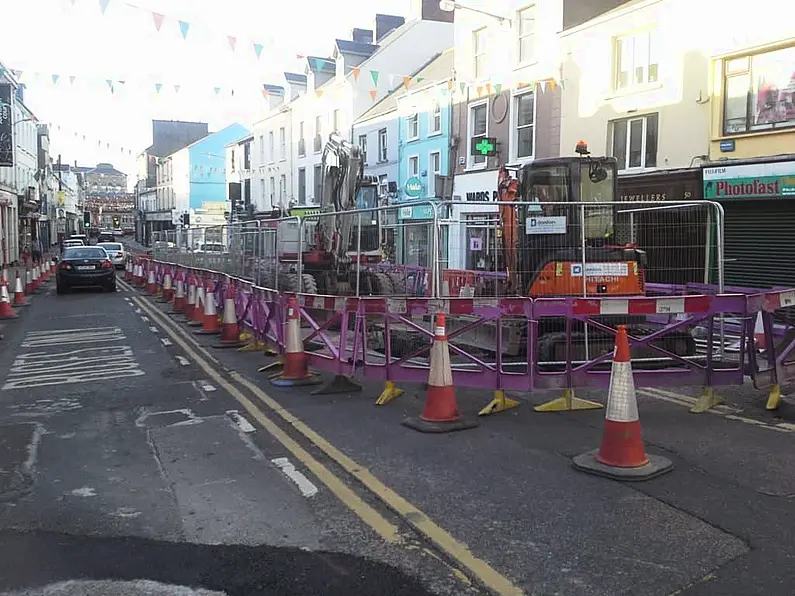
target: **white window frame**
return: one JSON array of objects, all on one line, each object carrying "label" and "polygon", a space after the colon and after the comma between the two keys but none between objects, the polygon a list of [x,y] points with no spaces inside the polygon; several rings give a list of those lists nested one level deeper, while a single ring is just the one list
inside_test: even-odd
[{"label": "white window frame", "polygon": [[[298,198],[299,204],[306,204],[307,196],[306,190],[307,192],[306,184],[307,180],[306,173],[306,167],[299,167],[298,170]],[[303,189],[301,184],[301,174],[303,174]],[[303,190],[303,197],[301,196]]]},{"label": "white window frame", "polygon": [[[649,27],[619,35],[613,38],[613,89],[617,92],[629,92],[660,84],[660,53],[659,49],[660,39],[659,29],[655,27]],[[637,41],[645,36],[647,56],[643,65],[644,71],[643,81],[635,82],[635,72],[638,62],[635,57]],[[629,79],[626,85],[621,85],[620,80],[622,59],[619,45],[628,43],[632,43],[630,54],[631,67],[629,71]],[[654,44],[657,48],[657,62],[651,62],[652,48]],[[650,67],[653,63],[656,67],[656,73],[655,80],[650,80]]]},{"label": "white window frame", "polygon": [[407,141],[413,141],[419,139],[419,131],[420,127],[419,122],[419,112],[415,112],[406,119],[407,127]]},{"label": "white window frame", "polygon": [[[648,134],[647,124],[649,116],[657,116],[657,156],[659,159],[659,142],[661,126],[659,112],[655,112],[634,117],[617,119],[610,122],[610,134],[611,154],[615,152],[614,141],[615,135],[614,130],[616,122],[626,122],[627,126],[625,153],[625,163],[617,163],[617,173],[652,171],[657,169],[659,165],[647,166],[646,161],[646,153]],[[641,149],[641,166],[629,167],[630,154],[631,128],[631,122],[639,120],[643,122],[642,130]]]},{"label": "white window frame", "polygon": [[[510,130],[510,134],[509,145],[511,160],[521,163],[532,161],[535,157],[536,153],[537,139],[537,117],[538,95],[533,89],[527,89],[512,94],[511,103]],[[518,139],[518,119],[519,113],[518,108],[519,98],[528,94],[534,94],[533,109],[533,139],[532,156],[520,157],[518,155],[519,144]]]},{"label": "white window frame", "polygon": [[267,205],[266,183],[264,178],[260,178],[260,192],[263,205]]},{"label": "white window frame", "polygon": [[378,132],[378,163],[384,163],[388,161],[388,128],[381,128]]},{"label": "white window frame", "polygon": [[275,160],[274,131],[269,131],[268,136],[268,151],[269,149],[268,162],[273,164]]},{"label": "white window frame", "polygon": [[[419,177],[420,167],[420,158],[419,154],[414,154],[407,156],[407,179],[414,177]],[[412,163],[416,163],[416,171],[412,172]]]},{"label": "white window frame", "polygon": [[[306,150],[305,127],[305,121],[299,121],[299,143],[297,148],[298,152],[298,157],[306,157]],[[301,147],[303,147],[303,153],[301,153]]]},{"label": "white window frame", "polygon": [[274,200],[275,198],[275,177],[271,175],[270,179],[270,183],[269,187],[270,193],[270,205],[272,208],[275,204]]},{"label": "white window frame", "polygon": [[[430,151],[428,158],[428,178],[429,182],[426,189],[426,197],[436,197],[435,184],[436,177],[442,173],[441,171],[442,163],[440,150]],[[438,156],[438,170],[434,165],[434,156]]]},{"label": "white window frame", "polygon": [[332,127],[333,131],[339,133],[340,131],[340,127],[341,113],[340,109],[334,109],[332,113]]},{"label": "white window frame", "polygon": [[260,159],[260,166],[264,164],[265,162],[265,139],[264,135],[259,135]]},{"label": "white window frame", "polygon": [[360,149],[362,156],[362,161],[364,165],[368,165],[367,158],[367,133],[363,134],[358,134],[358,145]]},{"label": "white window frame", "polygon": [[483,106],[486,108],[486,130],[483,136],[489,137],[489,100],[487,99],[470,103],[467,108],[468,109],[466,146],[467,160],[467,170],[475,170],[486,169],[488,162],[488,157],[485,157],[483,163],[475,163],[475,156],[471,154],[471,141],[473,137],[474,119],[472,115],[474,109]]},{"label": "white window frame", "polygon": [[378,179],[379,197],[382,197],[388,195],[388,174],[379,174]]},{"label": "white window frame", "polygon": [[315,121],[315,133],[313,137],[313,148],[314,150],[315,140],[319,137],[320,141],[318,145],[319,149],[313,152],[317,154],[321,153],[323,149],[322,128],[322,116],[316,116]]},{"label": "white window frame", "polygon": [[[538,19],[538,6],[535,4],[530,4],[517,10],[516,15],[517,51],[517,64],[524,65],[532,64],[538,61],[536,55],[536,35]],[[533,29],[529,32],[522,31],[522,14],[526,11],[532,11],[533,15]],[[529,38],[531,39],[531,55],[527,57],[522,56],[522,42]]]},{"label": "white window frame", "polygon": [[280,161],[286,160],[286,129],[283,125],[279,130],[280,138],[279,136],[280,144]]},{"label": "white window frame", "polygon": [[[434,98],[429,116],[429,131],[428,136],[442,135],[442,117],[441,102],[435,99]],[[437,124],[437,118],[438,120],[438,127]]]},{"label": "white window frame", "polygon": [[[486,27],[482,27],[472,32],[473,63],[472,61],[473,74],[476,81],[486,78],[486,63],[488,55],[488,49],[487,36],[488,32]],[[482,34],[483,40],[483,47],[479,47],[478,40]]]},{"label": "white window frame", "polygon": [[286,174],[281,174],[279,182],[280,190],[279,196],[281,205],[286,203],[287,187],[287,179]]}]

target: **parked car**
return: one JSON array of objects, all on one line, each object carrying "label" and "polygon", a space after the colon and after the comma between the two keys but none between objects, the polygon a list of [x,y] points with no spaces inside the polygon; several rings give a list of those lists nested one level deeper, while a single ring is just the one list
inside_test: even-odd
[{"label": "parked car", "polygon": [[124,269],[126,264],[126,252],[123,245],[118,242],[101,242],[96,245],[105,249],[114,265],[118,269]]},{"label": "parked car", "polygon": [[126,234],[125,233],[122,229],[118,228],[117,228],[113,230],[113,235],[117,237],[122,237]]},{"label": "parked car", "polygon": [[97,246],[74,246],[65,249],[64,254],[57,268],[56,281],[56,292],[60,295],[68,292],[75,287],[98,287],[110,292],[116,292],[116,277],[115,268],[104,248]]},{"label": "parked car", "polygon": [[112,231],[102,230],[99,235],[97,241],[98,244],[108,242],[115,242],[116,239]]}]

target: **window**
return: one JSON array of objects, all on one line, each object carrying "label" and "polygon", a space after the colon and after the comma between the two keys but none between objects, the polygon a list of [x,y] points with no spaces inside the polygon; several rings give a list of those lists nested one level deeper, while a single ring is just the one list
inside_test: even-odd
[{"label": "window", "polygon": [[615,89],[625,89],[658,81],[659,70],[657,31],[653,29],[636,34],[617,38],[615,45],[616,67],[616,74]]},{"label": "window", "polygon": [[286,204],[286,195],[287,191],[286,176],[287,175],[283,174],[280,177],[280,185],[279,198],[282,205]]},{"label": "window", "polygon": [[756,55],[724,60],[724,134],[733,134],[795,127],[795,79],[792,74],[795,69],[795,46]]},{"label": "window", "polygon": [[284,127],[281,127],[279,132],[280,142],[280,159],[286,159],[286,132]]},{"label": "window", "polygon": [[430,129],[429,134],[437,134],[441,133],[441,107],[440,103],[436,100],[434,100],[432,106],[430,122]]},{"label": "window", "polygon": [[269,137],[268,152],[269,162],[275,161],[274,142],[274,135],[273,131],[269,131]]},{"label": "window", "polygon": [[518,11],[518,59],[519,63],[525,63],[532,62],[534,58],[535,40],[535,6],[531,6]]},{"label": "window", "polygon": [[408,157],[408,177],[415,177],[419,175],[419,156],[415,156]]},{"label": "window", "polygon": [[407,140],[414,140],[419,138],[419,120],[418,115],[419,114],[415,113],[407,118]]},{"label": "window", "polygon": [[236,171],[235,163],[236,159],[236,154],[235,149],[231,149],[231,171],[234,172]]},{"label": "window", "polygon": [[441,153],[437,151],[429,154],[429,182],[427,190],[427,195],[430,197],[436,197],[436,176],[441,174]]},{"label": "window", "polygon": [[367,134],[362,134],[364,135],[359,135],[358,140],[358,145],[361,151],[362,159],[362,163],[367,164]]},{"label": "window", "polygon": [[270,177],[270,203],[271,207],[275,205],[275,179],[274,177]]},{"label": "window", "polygon": [[513,142],[515,147],[514,151],[516,159],[527,158],[533,157],[534,142],[534,92],[528,92],[514,98],[514,116],[515,120],[514,137]]},{"label": "window", "polygon": [[260,134],[259,138],[260,158],[260,164],[266,163],[265,162],[265,149],[264,136]]},{"label": "window", "polygon": [[[469,128],[469,140],[466,149],[469,154],[471,145],[473,139],[483,138],[488,136],[488,103],[481,103],[470,107]],[[469,155],[469,167],[485,167],[487,159],[484,155]]]},{"label": "window", "polygon": [[306,205],[306,168],[298,168],[298,196],[299,204]]},{"label": "window", "polygon": [[385,173],[378,176],[378,186],[379,196],[386,196],[388,193],[388,177]]},{"label": "window", "polygon": [[315,127],[314,150],[317,154],[322,150],[322,120],[319,115],[315,120]]},{"label": "window", "polygon": [[265,180],[264,178],[259,180],[260,184],[260,194],[262,201],[263,205],[267,205],[266,186]]},{"label": "window", "polygon": [[379,130],[378,135],[378,162],[386,162],[388,153],[387,150],[387,129],[385,128]]},{"label": "window", "polygon": [[304,128],[305,124],[303,120],[299,124],[299,131],[298,154],[300,156],[306,156],[305,130]]},{"label": "window", "polygon": [[474,77],[477,79],[484,77],[486,72],[486,29],[483,28],[473,33],[474,66]]},{"label": "window", "polygon": [[616,121],[612,122],[613,132],[613,155],[617,160],[617,167],[619,171],[631,169],[656,167],[658,136],[658,114],[652,114],[642,117]]},{"label": "window", "polygon": [[340,111],[339,109],[335,109],[332,114],[333,131],[339,132],[341,128],[341,124]]},{"label": "window", "polygon": [[322,196],[322,165],[314,165],[314,201],[319,204],[321,200]]},{"label": "window", "polygon": [[246,142],[243,147],[243,169],[247,171],[251,169],[251,147],[250,142]]},{"label": "window", "polygon": [[484,214],[482,215],[466,215],[466,223],[466,266],[468,270],[494,271],[497,264],[497,232],[499,228],[499,215]]}]

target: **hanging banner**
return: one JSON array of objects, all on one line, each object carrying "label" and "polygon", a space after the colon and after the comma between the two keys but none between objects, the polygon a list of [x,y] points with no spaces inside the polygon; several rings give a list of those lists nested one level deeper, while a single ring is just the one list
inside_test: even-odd
[{"label": "hanging banner", "polygon": [[13,122],[12,98],[13,90],[10,84],[0,84],[0,166],[5,167],[10,167],[14,165],[14,146],[13,135],[14,131]]}]

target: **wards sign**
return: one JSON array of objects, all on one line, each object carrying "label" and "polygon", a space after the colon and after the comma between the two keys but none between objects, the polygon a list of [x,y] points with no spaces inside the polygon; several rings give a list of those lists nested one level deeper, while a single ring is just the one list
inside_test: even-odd
[{"label": "wards sign", "polygon": [[479,202],[498,201],[498,191],[475,191],[466,193],[466,201]]}]

